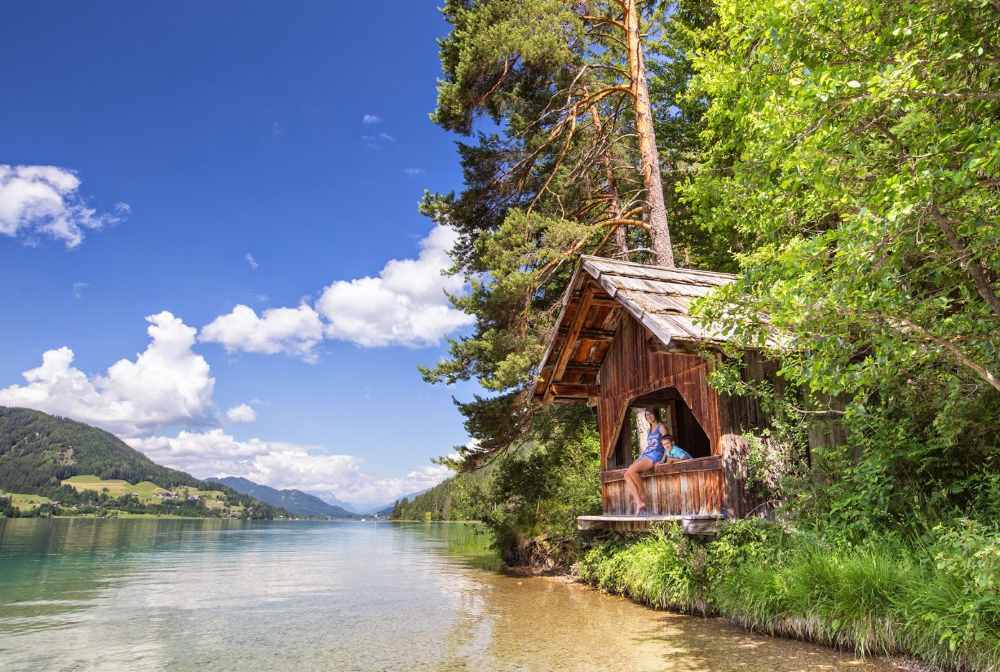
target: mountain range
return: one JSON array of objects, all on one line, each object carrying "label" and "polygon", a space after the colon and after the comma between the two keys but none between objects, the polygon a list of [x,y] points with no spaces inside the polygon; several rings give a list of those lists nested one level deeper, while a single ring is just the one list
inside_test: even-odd
[{"label": "mountain range", "polygon": [[[355,518],[374,515],[385,517],[392,512],[396,500],[366,507],[349,504],[338,499],[332,494],[313,494],[294,489],[276,489],[239,477],[220,477],[210,480],[224,484],[239,492],[250,495],[274,506],[279,506],[296,515],[313,516],[327,516],[337,518]],[[429,488],[401,496],[399,500],[411,499],[428,492]]]},{"label": "mountain range", "polygon": [[248,495],[273,506],[282,508],[295,515],[316,517],[320,516],[334,518],[354,518],[359,517],[355,513],[342,506],[330,504],[315,496],[296,489],[284,489],[280,490],[239,477],[221,477],[209,481],[221,483],[240,493]]}]

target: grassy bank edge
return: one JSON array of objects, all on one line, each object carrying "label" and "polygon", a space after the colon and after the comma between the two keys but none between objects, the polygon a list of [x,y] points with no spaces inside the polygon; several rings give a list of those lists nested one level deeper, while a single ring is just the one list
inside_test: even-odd
[{"label": "grassy bank edge", "polygon": [[[760,521],[740,521],[726,525],[717,539],[704,542],[685,536],[673,525],[633,539],[609,538],[598,541],[582,553],[575,569],[580,579],[592,586],[654,608],[699,615],[719,615],[753,632],[814,642],[868,656],[907,656],[942,669],[982,672],[1000,670],[1000,601],[996,584],[985,585],[967,574],[970,566],[982,566],[983,554],[955,535],[943,534],[940,548],[909,549],[898,543],[882,541],[865,547],[832,546],[815,537],[784,530]],[[995,562],[998,545],[993,535],[986,548]],[[956,554],[951,565],[933,560],[949,553]]]}]

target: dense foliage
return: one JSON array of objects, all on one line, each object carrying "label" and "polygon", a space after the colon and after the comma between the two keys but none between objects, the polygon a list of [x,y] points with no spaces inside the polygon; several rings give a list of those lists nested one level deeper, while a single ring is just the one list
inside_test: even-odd
[{"label": "dense foliage", "polygon": [[849,436],[847,445],[816,455],[814,487],[801,492],[801,507],[858,535],[927,515],[946,518],[961,512],[995,520],[999,509],[1000,325],[1000,66],[996,58],[1000,16],[998,3],[975,0],[912,0],[889,3],[866,0],[718,1],[718,21],[700,32],[691,97],[708,100],[699,170],[681,190],[700,228],[745,241],[739,255],[739,281],[701,306],[703,318],[733,330],[742,344],[761,346],[776,338],[783,377],[821,409],[837,398]]},{"label": "dense foliage", "polygon": [[[1000,224],[1000,69],[995,58],[1000,9],[988,0],[909,0],[895,4],[863,0],[718,0],[712,3],[647,3],[643,14],[651,95],[667,176],[666,189],[677,259],[739,273],[738,281],[697,307],[702,319],[732,331],[738,345],[762,348],[780,364],[784,389],[748,387],[739,375],[721,369],[713,381],[721,390],[761,396],[777,421],[767,445],[792,445],[791,455],[808,456],[808,468],[762,455],[760,481],[789,500],[787,509],[854,539],[885,526],[925,528],[959,513],[990,521],[999,515],[1000,340]],[[528,406],[523,390],[530,384],[573,260],[583,251],[620,254],[608,238],[600,237],[590,203],[606,218],[616,189],[636,182],[636,148],[617,136],[632,131],[629,118],[610,109],[573,106],[580,78],[591,78],[591,88],[620,84],[620,50],[600,47],[614,35],[587,29],[586,15],[614,17],[614,3],[448,2],[444,11],[454,30],[440,44],[444,72],[435,119],[452,130],[472,134],[477,114],[489,115],[492,131],[459,148],[467,185],[462,194],[427,197],[426,211],[460,230],[454,270],[470,279],[472,292],[455,303],[478,318],[476,333],[452,342],[452,357],[424,374],[438,383],[473,377],[495,395],[459,403],[476,444],[462,456],[467,467],[528,439],[549,412]],[[848,436],[807,455],[804,445],[811,429],[833,419]],[[602,177],[599,154],[613,146],[612,172]],[[628,245],[644,245],[644,228],[628,226]]]},{"label": "dense foliage", "polygon": [[576,516],[600,513],[599,466],[599,441],[588,409],[574,410],[560,416],[548,416],[532,434],[534,440],[504,454],[486,466],[474,471],[461,473],[413,499],[397,502],[391,517],[400,520],[480,520],[490,528],[502,557],[511,565],[559,566],[567,567],[575,560],[577,547]]},{"label": "dense foliage", "polygon": [[[683,98],[691,67],[685,50],[689,33],[680,20],[702,26],[712,15],[701,2],[639,4],[646,67],[638,69],[648,80],[653,112],[650,125],[666,143],[660,153],[664,166],[657,190],[647,188],[642,167],[648,165],[651,153],[640,148],[642,131],[635,60],[625,50],[623,16],[635,3],[616,0],[573,3],[562,0],[449,0],[442,10],[453,30],[439,42],[443,74],[433,119],[445,128],[469,136],[458,147],[466,184],[461,194],[428,194],[423,204],[424,213],[455,228],[461,237],[454,251],[454,272],[467,278],[472,291],[454,299],[456,306],[478,318],[474,332],[451,341],[450,357],[423,371],[427,381],[442,383],[474,379],[491,394],[459,404],[474,444],[460,450],[465,466],[474,466],[527,439],[538,410],[529,405],[527,392],[560,304],[560,299],[580,254],[599,254],[641,261],[655,259],[652,248],[674,234],[673,252],[689,264],[704,246],[675,224],[689,217],[685,205],[671,197],[676,180],[690,162],[703,103]],[[650,203],[655,197],[664,202],[658,221]],[[475,121],[486,117],[488,131],[477,132]]]}]

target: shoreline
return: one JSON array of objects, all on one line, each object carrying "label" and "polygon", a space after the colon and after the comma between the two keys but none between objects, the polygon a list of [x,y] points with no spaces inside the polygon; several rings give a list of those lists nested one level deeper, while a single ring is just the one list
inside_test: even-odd
[{"label": "shoreline", "polygon": [[485,538],[465,547],[457,543],[452,552],[476,560],[488,547],[498,564],[479,568],[516,579],[537,578],[564,584],[577,584],[590,590],[620,597],[650,610],[704,619],[715,618],[748,633],[818,645],[864,658],[883,660],[906,672],[942,672],[949,670],[992,672],[995,650],[987,646],[950,647],[939,639],[939,631],[908,619],[941,579],[915,564],[915,556],[891,555],[898,548],[876,547],[835,551],[804,535],[775,536],[779,532],[756,521],[733,526],[720,540],[699,543],[665,530],[653,535],[628,539],[600,540],[582,550],[573,566],[543,563],[504,564],[492,543]]},{"label": "shoreline", "polygon": [[690,615],[720,617],[750,632],[814,643],[864,656],[908,661],[906,670],[967,670],[971,672],[991,672],[997,669],[996,661],[1000,651],[987,640],[966,641],[957,646],[948,637],[954,619],[948,605],[939,603],[942,595],[954,596],[957,578],[927,564],[918,552],[890,544],[837,548],[816,537],[776,530],[754,522],[733,523],[720,538],[707,543],[693,541],[671,530],[627,541],[600,541],[581,554],[573,572],[587,585],[655,609]]},{"label": "shoreline", "polygon": [[[702,614],[665,608],[663,609],[652,606],[636,599],[629,595],[622,595],[625,599],[656,612],[668,613],[688,617],[709,620],[716,619],[750,634],[783,640],[804,642],[836,651],[847,652],[866,660],[880,660],[887,661],[905,672],[946,672],[944,668],[910,657],[895,655],[878,655],[860,654],[849,647],[832,645],[828,642],[797,636],[792,631],[768,631],[754,628],[721,614]],[[573,583],[604,594],[613,595],[577,576],[570,574],[560,576],[549,576],[544,574],[535,576],[542,579],[561,580],[565,583]]]},{"label": "shoreline", "polygon": [[509,566],[505,564],[498,572],[512,578],[534,579],[575,586],[609,596],[616,596],[654,612],[671,614],[677,616],[707,620],[717,620],[744,632],[758,636],[764,636],[779,640],[796,641],[823,647],[835,651],[849,653],[865,660],[875,660],[887,662],[902,672],[947,672],[947,668],[942,667],[911,657],[893,654],[862,654],[846,646],[836,646],[824,641],[798,636],[788,631],[770,631],[754,628],[722,614],[714,613],[701,613],[677,609],[656,607],[627,593],[613,593],[591,583],[571,570],[561,569],[543,569],[526,565]]}]

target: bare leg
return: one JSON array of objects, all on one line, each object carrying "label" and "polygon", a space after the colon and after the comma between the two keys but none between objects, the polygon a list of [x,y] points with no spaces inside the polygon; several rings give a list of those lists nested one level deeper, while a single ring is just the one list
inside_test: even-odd
[{"label": "bare leg", "polygon": [[628,469],[625,474],[625,480],[629,492],[636,504],[636,514],[647,507],[640,474],[653,468],[654,464],[649,458],[640,458],[633,463]]},{"label": "bare leg", "polygon": [[632,478],[635,506],[635,514],[639,514],[647,508],[644,490],[641,478],[636,472]]}]

